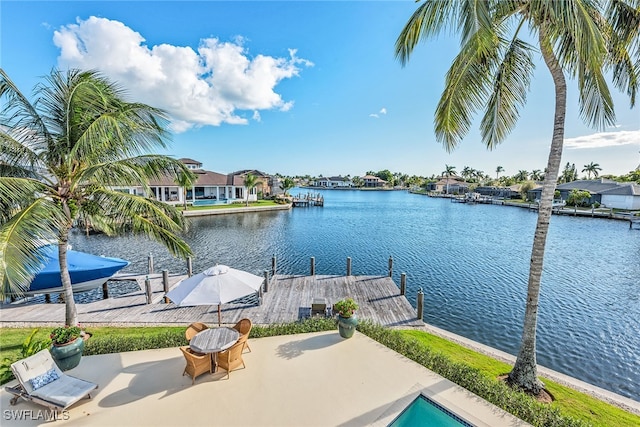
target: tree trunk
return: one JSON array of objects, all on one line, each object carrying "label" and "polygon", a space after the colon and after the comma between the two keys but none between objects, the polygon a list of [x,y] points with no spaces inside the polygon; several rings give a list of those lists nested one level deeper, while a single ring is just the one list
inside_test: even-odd
[{"label": "tree trunk", "polygon": [[59,260],[61,277],[63,289],[63,293],[65,302],[65,325],[74,326],[78,324],[77,312],[75,302],[73,296],[73,292],[67,261],[68,233],[67,229],[60,237],[58,244],[59,248]]},{"label": "tree trunk", "polygon": [[566,82],[562,69],[553,52],[546,36],[544,25],[540,25],[539,38],[541,51],[546,64],[553,78],[555,89],[555,109],[553,135],[540,201],[531,257],[526,306],[521,345],[516,362],[508,377],[509,383],[528,392],[538,395],[545,387],[537,377],[536,346],[536,338],[537,318],[541,276],[543,268],[544,254],[557,178],[559,173],[563,146],[564,128],[566,109]]}]

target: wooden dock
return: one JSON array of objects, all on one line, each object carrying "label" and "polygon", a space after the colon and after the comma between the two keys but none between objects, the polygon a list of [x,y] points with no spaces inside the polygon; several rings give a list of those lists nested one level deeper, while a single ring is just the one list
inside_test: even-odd
[{"label": "wooden dock", "polygon": [[319,194],[312,194],[310,193],[305,195],[297,195],[293,197],[292,202],[293,207],[302,207],[317,206],[324,207],[324,197]]},{"label": "wooden dock", "polygon": [[[222,304],[222,324],[232,325],[242,318],[250,318],[254,324],[263,325],[293,322],[310,315],[312,299],[325,298],[329,306],[345,297],[353,297],[359,305],[357,316],[388,327],[419,327],[425,324],[417,318],[417,313],[389,276],[276,275],[271,278],[260,303]],[[164,291],[161,274],[149,275],[153,300],[148,304],[144,284],[147,275],[131,276],[129,280],[136,280],[141,286],[140,291],[93,302],[76,304],[80,324],[87,326],[111,325],[116,326],[135,326],[186,325],[197,320],[212,325],[217,323],[217,305],[209,306],[179,307],[172,303],[164,303]],[[60,325],[65,319],[65,303],[46,303],[22,302],[0,305],[0,326],[7,327]],[[171,288],[187,275],[175,275],[168,277]]]}]

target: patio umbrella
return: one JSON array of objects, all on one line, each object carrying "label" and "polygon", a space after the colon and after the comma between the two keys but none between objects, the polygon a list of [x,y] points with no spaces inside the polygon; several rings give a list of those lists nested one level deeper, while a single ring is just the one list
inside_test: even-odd
[{"label": "patio umbrella", "polygon": [[231,268],[225,265],[217,265],[181,281],[176,287],[165,295],[178,306],[218,305],[218,315],[219,325],[221,322],[221,304],[258,292],[263,282],[263,278],[259,276],[243,271]]}]

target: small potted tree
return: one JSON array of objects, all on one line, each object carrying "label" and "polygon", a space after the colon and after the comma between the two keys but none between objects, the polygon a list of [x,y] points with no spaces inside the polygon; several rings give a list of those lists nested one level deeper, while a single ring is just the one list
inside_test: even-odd
[{"label": "small potted tree", "polygon": [[77,366],[80,362],[84,347],[84,339],[91,335],[85,333],[80,326],[67,326],[54,328],[50,334],[51,344],[50,352],[54,360],[60,369],[64,371],[71,369]]},{"label": "small potted tree", "polygon": [[335,303],[333,309],[338,315],[338,328],[341,337],[346,338],[352,337],[358,322],[355,312],[359,307],[357,303],[351,298],[345,298]]}]

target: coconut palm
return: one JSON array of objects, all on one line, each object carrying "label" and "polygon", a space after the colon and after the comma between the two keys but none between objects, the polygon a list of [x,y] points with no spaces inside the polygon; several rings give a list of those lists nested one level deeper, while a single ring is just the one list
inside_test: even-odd
[{"label": "coconut palm", "polygon": [[186,256],[192,253],[187,244],[175,234],[184,228],[182,216],[175,208],[161,202],[113,190],[112,186],[140,185],[149,193],[148,179],[177,175],[189,171],[179,161],[163,156],[146,153],[152,149],[166,147],[165,115],[162,111],[143,104],[126,102],[122,90],[96,72],[69,71],[64,73],[55,70],[34,90],[36,100],[32,103],[21,93],[4,71],[0,69],[0,96],[3,106],[0,117],[0,203],[5,206],[0,217],[0,296],[19,295],[26,291],[35,274],[43,265],[37,250],[43,241],[55,241],[58,245],[64,299],[66,303],[65,324],[74,326],[78,321],[67,263],[67,248],[70,230],[79,217],[89,220],[93,228],[110,235],[126,230],[135,234],[142,234],[161,242],[174,255]]},{"label": "coconut palm", "polygon": [[295,187],[295,183],[293,179],[289,177],[286,177],[282,182],[279,187],[283,191],[285,196],[288,196],[288,192],[290,189]]},{"label": "coconut palm", "polygon": [[188,209],[187,208],[187,192],[190,187],[193,192],[193,185],[197,180],[197,176],[191,170],[187,170],[185,173],[181,173],[177,175],[175,181],[183,190],[183,202],[184,210]]},{"label": "coconut palm", "polygon": [[[615,123],[613,103],[604,73],[610,73],[614,86],[627,93],[633,107],[639,82],[640,12],[637,0],[600,1],[590,0],[543,1],[535,0],[489,0],[485,1],[427,0],[419,5],[402,30],[396,42],[395,52],[402,65],[406,64],[419,41],[451,29],[461,32],[461,48],[446,76],[444,91],[435,113],[435,137],[449,151],[455,148],[469,131],[473,115],[479,110],[485,110],[480,125],[483,143],[490,149],[501,143],[515,126],[520,110],[526,102],[526,97],[534,70],[533,54],[539,51],[554,82],[555,94],[555,109],[551,144],[532,249],[522,340],[517,360],[508,377],[508,383],[535,394],[540,393],[544,387],[537,377],[536,352],[536,330],[539,295],[545,245],[563,146],[567,93],[566,77],[578,83],[580,114],[587,124],[601,129]],[[529,36],[536,46],[525,41]]]},{"label": "coconut palm", "polygon": [[248,173],[244,178],[244,185],[247,189],[246,194],[246,206],[249,206],[249,194],[253,188],[254,189],[257,186],[258,182],[258,178],[254,175],[250,173]]},{"label": "coconut palm", "polygon": [[539,181],[544,178],[543,177],[542,171],[536,169],[532,171],[530,175],[530,179],[533,181]]},{"label": "coconut palm", "polygon": [[450,193],[449,192],[449,180],[451,175],[455,176],[458,174],[455,170],[456,167],[445,164],[445,169],[442,173],[446,178],[446,194]]},{"label": "coconut palm", "polygon": [[515,181],[518,182],[526,181],[529,175],[529,172],[525,170],[519,170],[517,174],[515,175],[514,176]]},{"label": "coconut palm", "polygon": [[501,166],[497,166],[495,173],[496,171],[496,180],[500,179],[499,178],[499,174],[502,172],[504,172],[504,168]]},{"label": "coconut palm", "polygon": [[598,163],[591,162],[587,165],[584,165],[584,167],[581,172],[586,172],[587,174],[588,179],[591,179],[591,175],[593,174],[594,178],[598,178],[599,174],[599,171],[603,170],[601,169],[599,165]]}]

